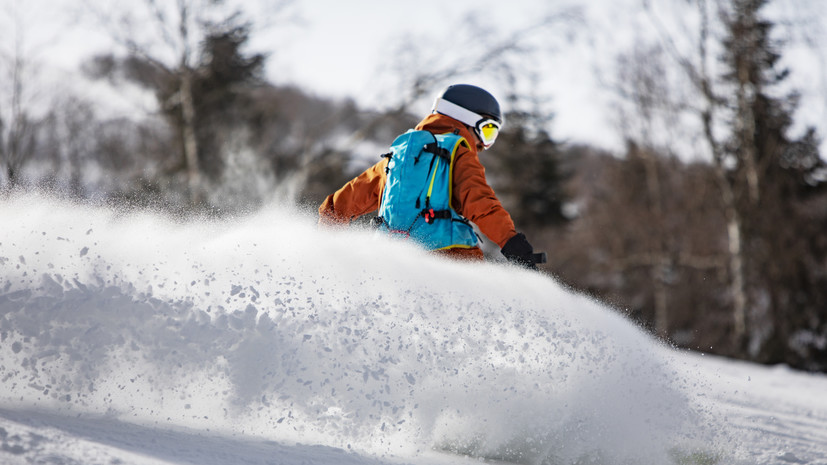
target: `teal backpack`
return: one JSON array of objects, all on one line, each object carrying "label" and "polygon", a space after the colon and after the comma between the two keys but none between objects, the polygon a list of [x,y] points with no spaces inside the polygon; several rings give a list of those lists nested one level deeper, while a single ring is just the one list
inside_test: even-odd
[{"label": "teal backpack", "polygon": [[395,139],[388,154],[382,156],[389,159],[386,169],[387,179],[380,203],[377,221],[379,229],[390,234],[412,239],[431,250],[451,248],[469,248],[478,245],[478,239],[469,221],[457,213],[451,206],[453,165],[457,149],[466,139],[453,133],[435,135],[425,130],[410,130]]}]

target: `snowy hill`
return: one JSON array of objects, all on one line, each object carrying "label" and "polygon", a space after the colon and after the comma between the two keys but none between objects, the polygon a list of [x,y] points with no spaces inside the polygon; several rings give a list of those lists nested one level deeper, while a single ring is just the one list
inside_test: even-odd
[{"label": "snowy hill", "polygon": [[612,309],[561,287],[547,276],[493,264],[459,264],[431,257],[409,245],[379,240],[367,231],[319,231],[311,218],[278,206],[236,221],[180,223],[147,213],[127,213],[32,197],[0,200],[0,459],[0,463],[105,464],[289,464],[470,463],[480,458],[526,464],[827,463],[827,378],[678,352],[658,344]]}]

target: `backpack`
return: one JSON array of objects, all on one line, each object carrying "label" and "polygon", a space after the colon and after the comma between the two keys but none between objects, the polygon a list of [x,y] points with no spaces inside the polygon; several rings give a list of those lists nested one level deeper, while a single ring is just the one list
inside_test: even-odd
[{"label": "backpack", "polygon": [[457,213],[451,206],[453,165],[457,149],[466,139],[454,133],[435,135],[427,131],[412,129],[397,137],[391,146],[391,152],[381,156],[388,158],[386,170],[387,179],[380,202],[377,221],[379,230],[413,240],[432,250],[451,248],[469,248],[478,245],[478,239],[469,221]]}]

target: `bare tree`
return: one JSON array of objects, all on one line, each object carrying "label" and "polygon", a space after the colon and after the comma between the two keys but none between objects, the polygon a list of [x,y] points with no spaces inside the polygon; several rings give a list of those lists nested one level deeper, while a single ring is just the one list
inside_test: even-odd
[{"label": "bare tree", "polygon": [[629,143],[628,156],[640,160],[644,168],[648,213],[651,220],[646,222],[647,252],[636,259],[621,260],[619,264],[639,262],[643,257],[649,269],[653,288],[655,330],[661,337],[668,337],[669,322],[668,313],[668,271],[676,265],[667,252],[666,232],[663,228],[665,217],[661,179],[656,158],[659,152],[654,136],[658,120],[657,114],[669,110],[668,98],[669,92],[665,85],[662,52],[657,48],[647,49],[642,44],[629,56],[621,56],[618,65],[618,91],[632,106],[633,115],[623,115],[620,119],[625,138]]},{"label": "bare tree", "polygon": [[535,42],[540,38],[541,43],[551,42],[550,37],[561,37],[572,32],[582,21],[582,16],[579,8],[568,8],[534,18],[526,26],[508,34],[500,34],[493,25],[481,23],[479,18],[473,14],[468,14],[463,21],[457,21],[458,27],[443,33],[452,37],[429,37],[435,41],[468,44],[459,54],[446,54],[442,46],[432,47],[427,43],[418,44],[411,40],[404,40],[383,65],[392,71],[391,75],[396,77],[391,94],[387,100],[389,109],[352,136],[352,143],[357,142],[387,115],[403,115],[426,95],[431,95],[442,86],[464,77],[477,79],[481,76],[492,77],[505,85],[509,92],[508,99],[512,101],[519,99],[520,93],[516,88],[517,81],[526,82],[528,89],[537,88],[531,80],[537,78],[537,72],[531,65],[542,54]]},{"label": "bare tree", "polygon": [[707,0],[697,0],[697,5],[701,20],[698,41],[699,67],[696,72],[689,66],[684,67],[690,74],[692,81],[700,92],[703,103],[699,110],[699,115],[702,121],[705,139],[710,149],[721,194],[721,200],[727,222],[728,264],[730,279],[730,292],[732,300],[733,328],[733,345],[737,348],[743,348],[746,339],[746,310],[748,302],[744,264],[743,231],[742,219],[736,203],[736,196],[732,185],[727,175],[727,156],[722,143],[715,135],[715,128],[718,123],[718,115],[726,103],[724,99],[716,94],[714,80],[709,68],[710,14]]},{"label": "bare tree", "polygon": [[82,198],[86,193],[86,188],[84,180],[84,168],[87,168],[94,151],[97,127],[98,123],[92,103],[81,99],[75,96],[66,96],[58,99],[58,103],[50,115],[48,128],[52,141],[52,150],[54,154],[55,173],[62,172],[66,179],[67,188],[70,195],[77,198]]},{"label": "bare tree", "polygon": [[[687,236],[694,230],[693,225],[684,224],[683,216],[688,212],[674,209],[687,202],[683,199],[692,196],[693,192],[675,192],[681,188],[698,188],[697,184],[678,183],[673,179],[683,171],[690,171],[683,163],[670,162],[678,151],[672,146],[676,128],[684,124],[686,111],[693,108],[678,89],[684,80],[669,81],[674,71],[668,66],[670,57],[664,45],[638,41],[632,53],[620,55],[617,65],[618,70],[615,91],[621,98],[618,108],[618,124],[627,142],[626,162],[642,167],[643,189],[640,194],[645,197],[645,218],[636,234],[644,243],[644,250],[630,250],[617,260],[617,265],[623,271],[636,267],[646,267],[649,271],[655,331],[664,338],[670,335],[672,314],[679,311],[669,297],[675,288],[678,270],[699,271],[719,268],[725,262],[721,254],[698,253],[701,245]],[[720,148],[716,140],[712,139],[716,150]],[[683,228],[674,228],[674,224],[683,224]]]},{"label": "bare tree", "polygon": [[[213,0],[178,0],[166,2],[155,0],[142,0],[139,4],[141,8],[95,4],[87,1],[87,9],[96,17],[98,24],[105,28],[114,41],[130,56],[152,66],[156,74],[166,81],[173,91],[157,94],[164,99],[158,102],[161,109],[175,109],[176,115],[174,126],[177,132],[190,201],[194,204],[204,201],[203,170],[196,127],[198,118],[193,88],[202,43],[216,26],[242,23],[242,2],[217,2]],[[290,4],[291,0],[283,0],[276,3],[274,8],[280,8]]]},{"label": "bare tree", "polygon": [[[197,30],[202,12],[202,2],[191,0],[178,0],[174,2],[159,2],[155,0],[145,0],[140,3],[144,9],[141,15],[135,15],[135,11],[106,11],[89,3],[89,10],[95,14],[117,44],[124,48],[127,53],[155,66],[162,73],[172,79],[177,90],[172,101],[158,102],[163,106],[176,104],[180,106],[180,139],[190,199],[194,203],[200,199],[200,173],[197,141],[195,137],[195,114],[192,91],[192,76],[198,37]],[[151,34],[141,33],[140,30],[150,30]]]},{"label": "bare tree", "polygon": [[19,184],[21,172],[24,165],[33,155],[37,122],[31,111],[34,63],[27,40],[25,19],[22,12],[16,6],[3,3],[0,18],[4,24],[0,29],[5,33],[0,46],[0,81],[5,84],[0,89],[0,156],[6,181],[5,187],[10,190]]},{"label": "bare tree", "polygon": [[[707,0],[694,0],[699,16],[699,26],[695,40],[695,57],[688,52],[679,49],[671,35],[651,7],[649,2],[644,3],[650,18],[658,33],[663,49],[675,62],[686,77],[699,98],[689,101],[677,103],[683,110],[695,115],[701,123],[702,136],[708,146],[718,182],[721,204],[724,211],[727,223],[726,231],[729,278],[729,292],[732,304],[733,346],[739,349],[743,348],[746,331],[746,309],[748,305],[744,261],[743,239],[744,235],[741,214],[736,203],[736,196],[728,172],[730,158],[717,131],[726,124],[722,113],[728,111],[726,99],[722,98],[716,89],[718,80],[711,67],[715,57],[710,56],[709,48],[715,39],[711,34],[711,10],[719,11],[722,5],[715,0],[713,5],[709,5]],[[742,125],[740,134],[746,134],[748,127]],[[738,95],[744,96],[746,91],[742,88]]]},{"label": "bare tree", "polygon": [[[813,176],[823,163],[817,152],[817,138],[812,130],[799,139],[792,139],[787,132],[792,123],[798,97],[796,92],[778,92],[789,70],[779,68],[782,48],[770,37],[774,24],[760,13],[770,0],[694,0],[699,25],[693,51],[679,50],[670,34],[650,8],[650,15],[660,34],[661,42],[688,79],[697,97],[685,103],[685,109],[699,120],[717,181],[720,203],[726,222],[726,244],[729,296],[732,317],[731,344],[735,355],[779,361],[793,360],[793,336],[796,325],[809,332],[816,323],[797,321],[788,309],[793,307],[808,313],[822,297],[808,288],[824,271],[812,268],[803,260],[787,259],[786,254],[792,242],[808,244],[816,240],[811,217],[798,215],[798,204],[809,202],[822,193],[824,183]],[[780,221],[798,222],[799,240],[791,241],[781,230]]]}]

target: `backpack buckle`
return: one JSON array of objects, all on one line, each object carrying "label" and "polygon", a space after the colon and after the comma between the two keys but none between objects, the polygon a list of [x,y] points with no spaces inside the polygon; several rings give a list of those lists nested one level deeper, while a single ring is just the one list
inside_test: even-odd
[{"label": "backpack buckle", "polygon": [[424,217],[426,223],[430,224],[436,219],[452,219],[451,210],[440,210],[436,211],[432,208],[427,208],[420,213],[422,217]]}]

